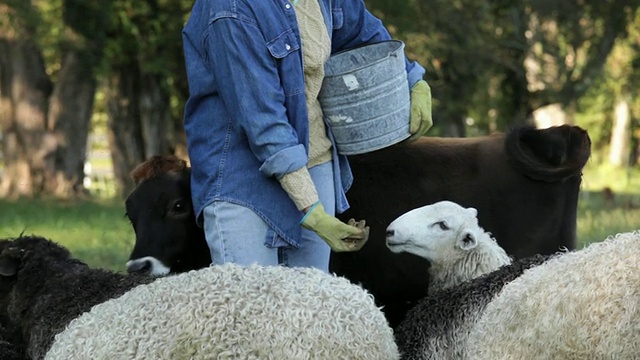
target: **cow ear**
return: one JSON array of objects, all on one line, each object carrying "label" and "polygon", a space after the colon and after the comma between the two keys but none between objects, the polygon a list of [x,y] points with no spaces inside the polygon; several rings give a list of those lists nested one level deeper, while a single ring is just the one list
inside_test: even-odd
[{"label": "cow ear", "polygon": [[458,240],[458,244],[459,248],[463,250],[468,251],[476,247],[477,247],[478,243],[477,239],[473,234],[469,232],[466,232],[462,234],[462,235]]},{"label": "cow ear", "polygon": [[467,208],[466,210],[471,216],[476,217],[477,217],[477,210],[475,208],[471,207]]}]

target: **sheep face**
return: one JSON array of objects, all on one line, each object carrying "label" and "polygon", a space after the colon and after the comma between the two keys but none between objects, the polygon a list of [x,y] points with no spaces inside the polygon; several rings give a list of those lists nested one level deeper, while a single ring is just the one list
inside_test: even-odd
[{"label": "sheep face", "polygon": [[0,240],[0,277],[7,278],[15,276],[25,263],[31,258],[46,254],[48,257],[60,259],[69,259],[70,255],[69,251],[47,239],[36,236],[24,236],[14,239],[10,239]]},{"label": "sheep face", "polygon": [[394,253],[408,252],[427,259],[433,264],[455,261],[464,257],[470,251],[477,247],[479,238],[484,231],[478,225],[476,208],[465,208],[455,203],[448,201],[443,201],[412,210],[402,215],[392,222],[387,228],[386,245]]},{"label": "sheep face", "polygon": [[[40,288],[46,281],[44,273],[50,260],[54,261],[59,260],[67,261],[71,256],[68,250],[45,238],[34,236],[22,236],[18,238],[0,240],[0,307],[4,317],[9,312],[16,314],[21,314],[23,309],[30,304],[29,299],[30,292]],[[16,287],[20,289],[16,294]]]}]

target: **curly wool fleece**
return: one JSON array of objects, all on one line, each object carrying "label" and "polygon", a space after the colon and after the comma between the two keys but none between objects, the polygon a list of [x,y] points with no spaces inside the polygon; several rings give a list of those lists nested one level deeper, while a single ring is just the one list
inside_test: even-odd
[{"label": "curly wool fleece", "polygon": [[530,359],[637,359],[640,354],[640,232],[636,231],[617,235],[578,251],[574,251],[552,259],[541,265],[525,271],[523,275],[506,285],[496,298],[489,304],[469,336],[468,358],[473,360]]},{"label": "curly wool fleece", "polygon": [[391,328],[370,294],[343,278],[327,274],[315,269],[253,266],[244,267],[231,264],[225,264],[158,279],[153,283],[135,288],[120,297],[95,306],[88,312],[70,322],[66,329],[57,335],[46,359],[262,359],[399,359]]}]

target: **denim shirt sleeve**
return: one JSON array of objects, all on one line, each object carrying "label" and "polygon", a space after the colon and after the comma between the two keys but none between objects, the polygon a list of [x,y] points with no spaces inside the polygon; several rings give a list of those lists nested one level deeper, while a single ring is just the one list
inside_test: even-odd
[{"label": "denim shirt sleeve", "polygon": [[285,107],[285,95],[274,59],[255,20],[242,16],[229,15],[213,19],[208,26],[204,42],[208,65],[216,80],[219,93],[228,112],[234,119],[246,135],[252,152],[262,164],[260,171],[267,176],[280,177],[287,173],[305,166],[308,158],[305,147],[299,143],[298,136],[288,119]]},{"label": "denim shirt sleeve", "polygon": [[[332,0],[332,16],[334,19],[332,41],[332,52],[335,52],[361,46],[365,44],[373,43],[391,39],[390,34],[384,26],[380,19],[374,16],[367,10],[363,0]],[[405,57],[406,68],[408,81],[410,87],[423,78],[425,70],[419,63],[410,61]]]}]

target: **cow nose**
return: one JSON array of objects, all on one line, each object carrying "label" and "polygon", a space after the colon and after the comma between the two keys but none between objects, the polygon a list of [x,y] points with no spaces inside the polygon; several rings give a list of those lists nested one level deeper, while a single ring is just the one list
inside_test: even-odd
[{"label": "cow nose", "polygon": [[152,267],[152,265],[151,261],[147,260],[137,260],[139,261],[134,261],[130,263],[127,267],[127,273],[145,274],[149,273]]}]

